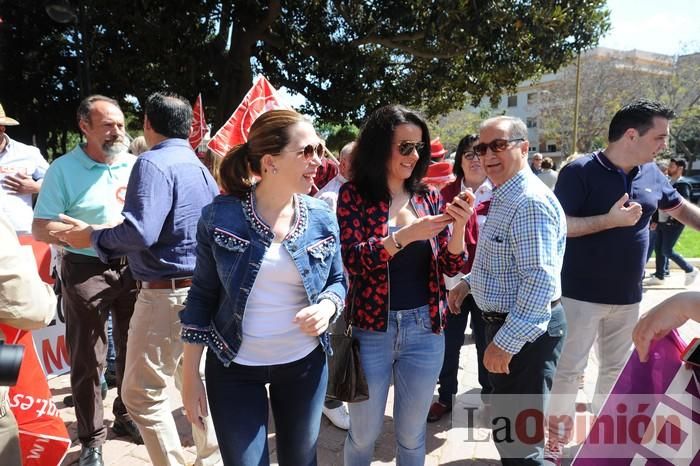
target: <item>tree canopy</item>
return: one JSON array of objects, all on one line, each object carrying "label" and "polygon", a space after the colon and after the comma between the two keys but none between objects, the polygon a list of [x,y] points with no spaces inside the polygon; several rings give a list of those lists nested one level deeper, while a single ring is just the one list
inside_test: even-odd
[{"label": "tree canopy", "polygon": [[396,103],[422,108],[432,117],[463,106],[468,98],[473,104],[485,97],[495,98],[527,78],[558,69],[580,50],[593,46],[609,26],[605,0],[385,0],[172,0],[164,3],[152,0],[95,0],[71,1],[78,11],[74,23],[57,24],[44,11],[45,2],[0,0],[0,102],[23,122],[24,130],[36,136],[39,145],[65,146],[66,132],[76,127],[74,113],[81,94],[80,69],[85,94],[85,71],[89,70],[90,91],[113,96],[125,104],[127,111],[135,111],[148,93],[163,89],[175,91],[192,100],[202,91],[209,121],[218,129],[248,90],[256,73],[264,73],[273,84],[304,96],[307,102],[301,110],[330,123],[359,123],[367,112],[383,104]]}]

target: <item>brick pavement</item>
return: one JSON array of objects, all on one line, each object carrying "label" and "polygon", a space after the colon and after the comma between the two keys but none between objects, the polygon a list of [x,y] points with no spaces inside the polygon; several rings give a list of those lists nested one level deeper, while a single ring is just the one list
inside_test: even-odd
[{"label": "brick pavement", "polygon": [[[472,341],[468,338],[462,351],[460,362],[461,373],[459,394],[453,415],[455,428],[452,428],[452,420],[448,418],[436,423],[428,425],[426,466],[476,466],[501,464],[494,444],[490,441],[467,441],[467,439],[488,439],[489,430],[477,427],[469,431],[460,425],[465,425],[464,418],[467,412],[464,408],[478,392],[475,348]],[[122,438],[117,438],[109,431],[107,443],[103,447],[105,464],[117,466],[140,466],[150,464],[145,447],[132,444]],[[64,375],[50,381],[53,398],[74,442],[62,465],[77,464],[80,448],[76,438],[76,427],[73,409],[64,406],[62,400],[70,391],[68,375]],[[319,441],[318,462],[321,466],[342,466],[342,450],[346,432],[333,427],[324,417]],[[385,416],[385,428],[377,444],[373,466],[395,464],[393,429],[391,413],[394,393],[390,393]],[[646,289],[642,304],[642,312],[677,292],[682,291],[683,273],[674,269],[665,286]],[[194,461],[195,457],[190,429],[180,409],[181,403],[179,394],[173,387],[169,387],[170,399],[182,442],[185,446],[188,461]],[[590,400],[595,385],[596,359],[592,357],[587,368],[585,390]],[[111,413],[112,402],[116,394],[116,389],[111,389],[105,402],[105,422],[110,427],[114,418]],[[700,335],[700,324],[687,323],[680,332],[688,339],[693,335]],[[274,464],[274,440],[270,445]],[[696,283],[692,288],[700,292],[700,284]],[[270,433],[270,439],[274,438],[274,432]]]}]

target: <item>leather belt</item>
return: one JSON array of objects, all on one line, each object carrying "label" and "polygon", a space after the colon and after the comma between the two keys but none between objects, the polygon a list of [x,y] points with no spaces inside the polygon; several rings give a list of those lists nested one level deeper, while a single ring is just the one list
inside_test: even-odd
[{"label": "leather belt", "polygon": [[[508,313],[493,312],[482,312],[482,316],[483,320],[487,323],[494,324],[503,324],[505,321]],[[561,299],[557,299],[550,302],[550,308],[552,309],[557,306],[561,303]]]},{"label": "leather belt", "polygon": [[138,281],[137,283],[139,288],[146,289],[175,289],[191,287],[192,283],[192,278],[175,278],[171,279],[148,281]]}]

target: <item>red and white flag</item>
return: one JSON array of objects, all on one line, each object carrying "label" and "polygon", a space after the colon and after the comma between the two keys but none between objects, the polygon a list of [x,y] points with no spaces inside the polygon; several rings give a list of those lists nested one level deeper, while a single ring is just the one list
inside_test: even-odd
[{"label": "red and white flag", "polygon": [[208,143],[208,148],[220,156],[225,156],[231,148],[246,142],[252,123],[264,112],[275,109],[291,109],[282,102],[275,89],[262,74],[257,80],[228,120]]},{"label": "red and white flag", "polygon": [[195,102],[193,109],[193,119],[189,137],[189,143],[194,151],[200,145],[208,130],[208,127],[205,118],[201,95],[200,92]]}]

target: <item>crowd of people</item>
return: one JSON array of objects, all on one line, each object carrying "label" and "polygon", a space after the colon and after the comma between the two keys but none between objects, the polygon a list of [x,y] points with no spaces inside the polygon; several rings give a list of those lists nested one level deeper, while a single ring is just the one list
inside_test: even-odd
[{"label": "crowd of people", "polygon": [[[661,173],[653,160],[666,147],[673,111],[656,102],[640,100],[621,107],[610,123],[607,148],[579,157],[557,173],[551,159],[530,155],[527,126],[520,119],[504,115],[482,121],[478,133],[461,138],[449,178],[442,175],[445,149],[431,136],[425,119],[410,109],[393,104],[370,112],[356,140],[341,149],[337,168],[311,122],[293,110],[270,110],[254,120],[246,142],[231,149],[212,176],[187,143],[193,110],[180,95],[156,92],[144,104],[143,138],[127,150],[124,117],[117,101],[102,95],[87,96],[77,108],[77,122],[85,141],[48,165],[36,149],[8,138],[4,128],[19,123],[0,112],[1,233],[29,234],[60,249],[60,273],[81,466],[100,466],[107,433],[103,417],[102,388],[107,352],[107,319],[111,316],[116,357],[115,433],[144,444],[154,466],[186,464],[165,388],[171,378],[181,392],[187,419],[191,423],[199,465],[269,465],[268,437],[269,413],[274,417],[277,459],[280,465],[314,465],[322,414],[346,431],[344,465],[370,465],[381,430],[390,386],[394,386],[393,416],[397,465],[424,465],[426,425],[451,412],[458,388],[459,354],[469,324],[476,344],[482,409],[487,419],[515,418],[523,407],[494,400],[521,395],[527,408],[557,415],[572,414],[579,382],[595,340],[601,356],[593,409],[610,390],[630,351],[633,336],[644,358],[651,340],[693,315],[668,317],[667,304],[637,324],[652,213],[666,219],[657,253],[657,280],[662,280],[666,256],[682,264],[672,248],[684,224],[700,230],[700,211]],[[328,332],[341,333],[349,325],[357,342],[370,399],[346,404],[326,398],[328,359],[334,356]],[[571,432],[551,424],[546,434],[530,442],[512,442],[493,435],[503,464],[558,464]],[[5,292],[3,277],[8,266],[0,259],[0,304],[7,296],[42,295],[35,276]],[[47,322],[42,301],[26,316],[9,321],[28,328]],[[0,453],[0,464],[22,464],[11,448]],[[6,430],[0,418],[0,438],[16,438],[16,431]],[[692,280],[697,269],[683,267]]]}]

